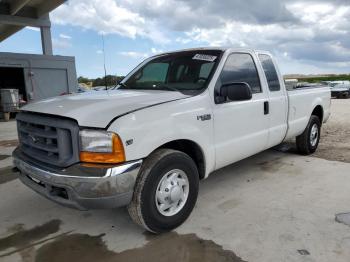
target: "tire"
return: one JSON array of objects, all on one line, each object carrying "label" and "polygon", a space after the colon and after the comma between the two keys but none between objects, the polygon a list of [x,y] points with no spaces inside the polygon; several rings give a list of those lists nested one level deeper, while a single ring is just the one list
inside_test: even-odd
[{"label": "tire", "polygon": [[[128,211],[133,221],[153,233],[160,233],[170,231],[183,223],[188,218],[194,207],[198,196],[199,176],[196,165],[192,159],[186,154],[182,152],[170,149],[159,149],[153,153],[145,160],[137,179],[132,200],[128,207]],[[170,203],[175,206],[165,210],[161,209]],[[173,179],[170,186],[170,177],[175,177],[175,182],[173,187]],[[177,200],[181,194],[184,200]],[[158,201],[160,199],[164,200],[164,202]],[[187,193],[178,193],[181,192],[186,192],[187,189]],[[161,198],[158,197],[160,194]]]},{"label": "tire", "polygon": [[[302,134],[296,137],[296,143],[297,149],[300,154],[307,155],[314,153],[317,149],[320,138],[321,132],[321,123],[319,117],[315,116],[316,115],[311,115],[310,119],[307,126]],[[317,136],[312,135],[311,133],[314,132],[316,127]]]}]

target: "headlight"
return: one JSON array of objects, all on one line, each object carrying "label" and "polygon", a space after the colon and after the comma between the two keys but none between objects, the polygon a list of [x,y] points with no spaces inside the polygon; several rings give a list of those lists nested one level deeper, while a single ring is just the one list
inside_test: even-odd
[{"label": "headlight", "polygon": [[82,162],[99,163],[119,163],[125,161],[125,155],[123,145],[121,140],[117,134],[111,132],[95,130],[81,130],[80,133],[80,159]]}]

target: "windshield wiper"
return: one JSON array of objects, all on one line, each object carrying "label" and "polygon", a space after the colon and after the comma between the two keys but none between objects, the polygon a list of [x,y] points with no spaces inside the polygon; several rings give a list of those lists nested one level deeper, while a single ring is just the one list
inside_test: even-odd
[{"label": "windshield wiper", "polygon": [[121,82],[120,81],[119,85],[125,88],[129,88],[128,87],[125,83]]},{"label": "windshield wiper", "polygon": [[126,89],[129,87],[124,83],[121,82],[117,84],[111,88],[108,88],[112,90],[113,90],[117,88],[117,86],[122,86],[123,88],[121,89],[125,88]]},{"label": "windshield wiper", "polygon": [[[144,89],[154,90],[162,90],[166,89],[168,90],[182,93],[182,91],[174,87],[171,87],[167,85],[158,85],[160,86],[155,86],[155,88],[145,88]],[[115,86],[111,89],[115,89],[118,85],[122,87],[118,89],[136,89],[134,90],[141,89],[142,89],[144,88],[132,88],[131,88],[127,85],[124,83],[117,83],[119,84]]]},{"label": "windshield wiper", "polygon": [[125,83],[121,82],[117,84],[124,88],[128,88],[128,87]]}]

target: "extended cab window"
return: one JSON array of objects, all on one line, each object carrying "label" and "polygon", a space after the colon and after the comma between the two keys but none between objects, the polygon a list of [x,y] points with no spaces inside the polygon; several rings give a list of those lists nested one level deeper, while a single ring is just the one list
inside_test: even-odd
[{"label": "extended cab window", "polygon": [[269,55],[261,54],[259,55],[259,59],[262,65],[268,84],[270,92],[271,91],[279,91],[280,89],[280,85],[276,69],[270,56]]},{"label": "extended cab window", "polygon": [[227,84],[237,82],[243,82],[248,83],[251,88],[252,93],[261,93],[261,88],[259,76],[255,64],[251,55],[242,53],[235,53],[230,55],[227,59],[222,72],[220,78],[222,84]]},{"label": "extended cab window", "polygon": [[167,54],[156,57],[145,64],[129,77],[120,85],[119,89],[136,89],[159,90],[178,91],[191,94],[195,94],[206,88],[215,70],[215,68],[221,57],[222,51],[218,50],[198,50],[196,51],[187,51]]}]

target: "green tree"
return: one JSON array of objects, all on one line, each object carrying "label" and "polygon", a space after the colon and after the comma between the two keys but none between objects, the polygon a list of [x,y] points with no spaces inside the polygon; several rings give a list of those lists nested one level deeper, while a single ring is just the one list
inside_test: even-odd
[{"label": "green tree", "polygon": [[78,79],[78,83],[83,83],[87,84],[87,83],[91,82],[91,80],[85,77],[81,76],[79,76]]},{"label": "green tree", "polygon": [[338,75],[330,75],[328,76],[312,77],[298,78],[299,83],[300,82],[304,82],[315,83],[323,81],[344,81],[349,80],[350,82],[350,74],[342,74]]},{"label": "green tree", "polygon": [[106,77],[98,78],[94,79],[92,85],[93,87],[100,86],[113,86],[117,84],[117,82],[119,82],[125,77],[123,76],[107,75]]}]

